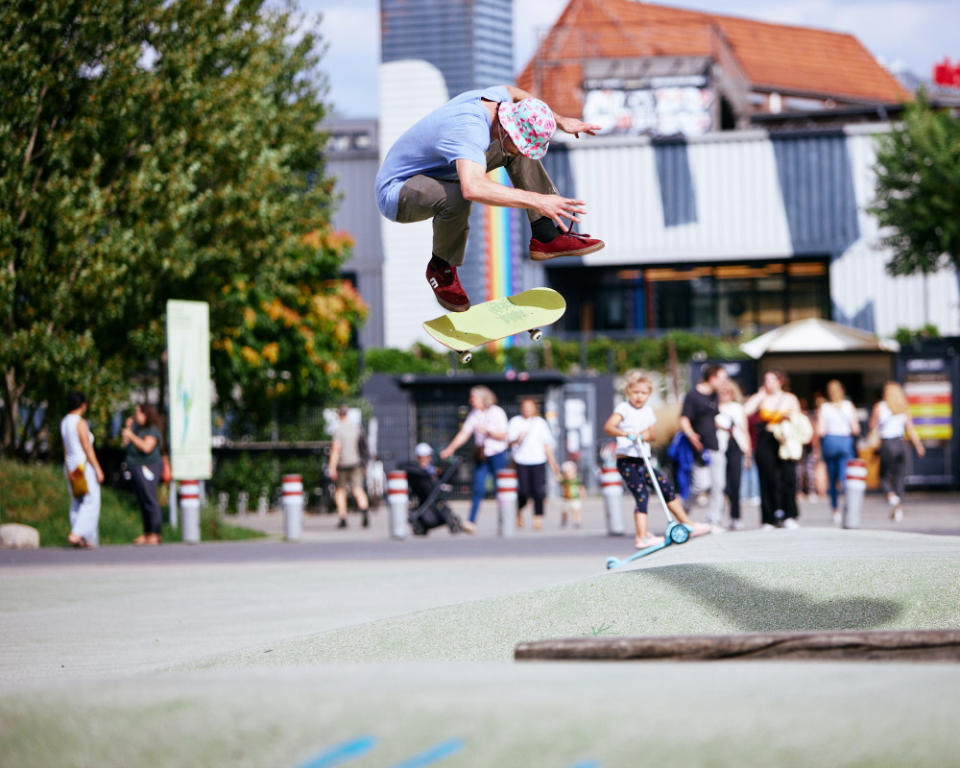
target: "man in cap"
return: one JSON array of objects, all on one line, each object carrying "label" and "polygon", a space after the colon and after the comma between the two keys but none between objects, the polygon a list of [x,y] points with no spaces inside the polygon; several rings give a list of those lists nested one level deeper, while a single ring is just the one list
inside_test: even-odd
[{"label": "man in cap", "polygon": [[[464,92],[413,125],[391,146],[376,178],[377,204],[382,214],[390,220],[405,223],[433,219],[433,253],[425,274],[439,304],[449,311],[465,311],[471,305],[456,273],[463,261],[472,202],[526,209],[531,225],[530,257],[538,261],[563,256],[581,256],[602,249],[603,241],[571,232],[565,221],[578,222],[586,210],[584,201],[561,197],[540,162],[556,129],[578,136],[582,133],[592,134],[601,127],[555,114],[544,102],[515,87],[506,85]],[[486,174],[497,167],[506,167],[513,188],[494,182]]]}]

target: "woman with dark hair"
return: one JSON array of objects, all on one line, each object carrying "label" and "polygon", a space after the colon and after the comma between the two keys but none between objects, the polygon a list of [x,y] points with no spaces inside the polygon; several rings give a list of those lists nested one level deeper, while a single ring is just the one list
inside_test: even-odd
[{"label": "woman with dark hair", "polygon": [[128,418],[121,433],[122,443],[126,452],[125,460],[130,473],[134,491],[141,509],[144,532],[133,541],[137,545],[159,545],[162,541],[162,514],[157,498],[157,489],[163,470],[161,443],[160,417],[155,407],[149,404],[138,405],[134,408],[134,415]]},{"label": "woman with dark hair", "polygon": [[792,416],[801,410],[797,397],[788,391],[789,383],[785,374],[777,370],[770,370],[764,375],[763,384],[758,392],[749,398],[744,407],[745,413],[748,417],[755,413],[758,415],[758,437],[754,453],[760,483],[761,501],[761,530],[770,530],[780,525],[789,529],[797,528],[798,511],[796,501],[796,461],[782,458],[780,452],[781,445],[774,432],[781,423],[789,421]]},{"label": "woman with dark hair", "polygon": [[[98,543],[98,526],[100,510],[100,485],[105,478],[93,447],[93,436],[86,421],[83,417],[87,409],[87,401],[83,392],[75,391],[68,394],[67,405],[68,414],[61,421],[60,428],[65,456],[65,472],[71,497],[70,518],[71,531],[67,540],[75,548],[88,548]],[[80,468],[78,480],[73,482],[70,477]]]}]

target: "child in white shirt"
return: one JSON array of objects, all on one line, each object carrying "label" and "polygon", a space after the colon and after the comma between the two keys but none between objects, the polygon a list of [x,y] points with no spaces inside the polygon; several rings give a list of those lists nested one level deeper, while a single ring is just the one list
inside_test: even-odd
[{"label": "child in white shirt", "polygon": [[[641,442],[651,443],[655,438],[655,416],[647,401],[652,393],[652,381],[643,371],[628,372],[624,394],[627,400],[616,407],[604,426],[605,434],[616,437],[617,469],[635,499],[636,548],[640,549],[664,542],[663,537],[649,534],[647,530],[647,513],[648,489],[654,486],[641,453]],[[654,470],[659,485],[670,510],[679,522],[692,527],[694,536],[710,532],[709,525],[691,522],[672,486],[659,471]]]}]

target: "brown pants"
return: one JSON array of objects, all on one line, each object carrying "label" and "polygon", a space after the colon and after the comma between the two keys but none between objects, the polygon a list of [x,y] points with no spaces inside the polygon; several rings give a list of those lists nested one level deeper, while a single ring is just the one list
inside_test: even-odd
[{"label": "brown pants", "polygon": [[[453,266],[462,266],[469,228],[471,202],[463,198],[459,181],[445,181],[418,174],[408,180],[400,189],[397,222],[407,223],[433,219],[433,254]],[[500,142],[492,141],[486,152],[487,172],[504,166],[513,185],[517,189],[545,194],[557,194],[556,188],[539,160],[504,154]],[[532,222],[541,216],[529,209],[527,213]]]}]

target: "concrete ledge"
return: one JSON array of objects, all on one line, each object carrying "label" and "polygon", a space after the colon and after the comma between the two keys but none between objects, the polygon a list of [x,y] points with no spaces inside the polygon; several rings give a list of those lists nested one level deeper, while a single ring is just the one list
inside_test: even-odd
[{"label": "concrete ledge", "polygon": [[791,660],[796,659],[822,660],[919,661],[960,662],[960,630],[910,630],[906,631],[859,631],[760,633],[733,635],[687,635],[631,637],[594,637],[555,639],[520,643],[515,647],[514,658],[519,661],[654,661],[752,660],[757,659]]}]

